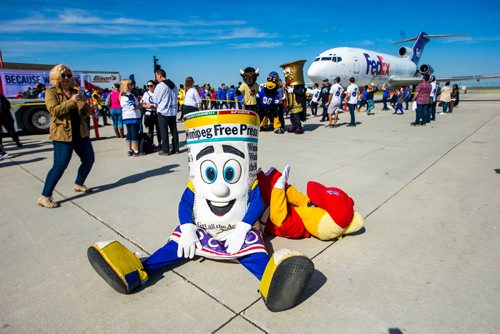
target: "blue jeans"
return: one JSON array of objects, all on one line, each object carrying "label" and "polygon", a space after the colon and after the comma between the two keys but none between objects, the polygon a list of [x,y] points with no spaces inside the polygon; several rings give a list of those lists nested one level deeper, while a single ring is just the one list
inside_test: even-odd
[{"label": "blue jeans", "polygon": [[381,110],[388,110],[387,101],[387,97],[383,97],[383,109]]},{"label": "blue jeans", "polygon": [[367,105],[367,110],[369,113],[374,109],[375,105],[374,101],[372,100],[368,100],[367,103],[368,107]]},{"label": "blue jeans", "polygon": [[90,172],[95,159],[93,148],[90,139],[86,138],[77,139],[72,142],[67,142],[53,141],[54,151],[54,162],[53,166],[47,175],[43,190],[42,195],[47,197],[51,197],[54,189],[62,176],[70,161],[72,156],[72,152],[75,151],[80,158],[81,162],[75,182],[78,185],[83,185],[87,177]]},{"label": "blue jeans", "polygon": [[426,124],[429,117],[428,116],[429,111],[428,109],[428,105],[426,104],[418,104],[417,102],[416,117],[415,124],[420,125]]},{"label": "blue jeans", "polygon": [[443,113],[447,113],[448,109],[448,103],[446,102],[442,102],[442,107]]},{"label": "blue jeans", "polygon": [[355,120],[355,112],[356,104],[348,104],[349,111],[351,120],[350,119],[350,124],[353,125],[357,124],[356,123]]},{"label": "blue jeans", "polygon": [[322,110],[323,108],[322,116],[321,120],[327,120],[328,118],[328,112],[327,114],[328,107],[324,104],[327,102],[322,102]]},{"label": "blue jeans", "polygon": [[130,123],[126,125],[127,128],[126,141],[130,141],[134,143],[137,143],[140,130],[141,123]]},{"label": "blue jeans", "polygon": [[394,112],[394,114],[397,114],[398,113],[398,109],[401,113],[402,114],[404,114],[403,109],[402,103],[397,103],[396,108]]},{"label": "blue jeans", "polygon": [[120,108],[113,108],[111,109],[110,110],[110,115],[113,121],[113,127],[115,130],[119,128],[123,128],[122,113],[122,109]]}]

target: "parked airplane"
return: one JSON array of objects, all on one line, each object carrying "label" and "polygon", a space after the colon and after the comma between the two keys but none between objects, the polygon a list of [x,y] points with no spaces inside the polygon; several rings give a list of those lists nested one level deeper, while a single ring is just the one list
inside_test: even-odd
[{"label": "parked airplane", "polygon": [[[426,74],[433,75],[434,69],[428,64],[418,65],[424,48],[431,38],[457,37],[465,35],[431,35],[421,32],[417,37],[394,43],[400,44],[412,41],[416,41],[412,49],[404,46],[399,49],[399,58],[394,56],[360,48],[343,47],[333,48],[323,52],[317,56],[309,68],[307,73],[312,82],[319,83],[326,78],[331,82],[338,76],[343,84],[347,84],[350,77],[355,77],[357,86],[374,85],[380,87],[386,84],[393,88],[409,85],[414,85],[420,83],[422,75]],[[500,74],[493,76],[466,76],[442,78],[436,78],[439,82],[489,79],[500,78]]]}]

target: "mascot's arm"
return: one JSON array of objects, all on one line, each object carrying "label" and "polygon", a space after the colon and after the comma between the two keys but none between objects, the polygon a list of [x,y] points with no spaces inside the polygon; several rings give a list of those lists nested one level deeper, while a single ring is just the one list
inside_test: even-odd
[{"label": "mascot's arm", "polygon": [[294,187],[290,185],[286,190],[286,196],[288,200],[289,203],[295,206],[304,207],[308,206],[309,198],[305,195],[303,194]]},{"label": "mascot's arm", "polygon": [[246,213],[242,220],[244,222],[252,226],[261,217],[264,210],[264,205],[263,201],[261,197],[260,190],[258,186],[258,182],[257,180],[252,184],[252,189],[249,195],[249,205]]},{"label": "mascot's arm", "polygon": [[178,214],[179,220],[181,225],[186,224],[194,224],[193,217],[192,212],[193,214],[194,196],[193,186],[191,182],[189,182],[181,198],[178,209]]},{"label": "mascot's arm", "polygon": [[190,181],[182,196],[179,204],[178,213],[180,224],[180,228],[182,233],[178,241],[177,255],[180,259],[182,257],[191,259],[194,257],[196,248],[201,249],[202,247],[196,232],[198,228],[194,223],[192,213],[194,202],[194,187]]}]

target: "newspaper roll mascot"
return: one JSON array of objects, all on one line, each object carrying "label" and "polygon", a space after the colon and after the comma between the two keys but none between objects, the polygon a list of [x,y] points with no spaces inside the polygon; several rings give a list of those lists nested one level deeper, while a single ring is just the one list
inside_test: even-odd
[{"label": "newspaper roll mascot", "polygon": [[303,134],[303,130],[301,121],[306,121],[306,90],[303,74],[303,67],[306,60],[301,60],[279,65],[283,70],[285,78],[285,93],[288,110],[290,114],[290,118],[291,124],[288,129],[288,132],[293,132],[296,134]]},{"label": "newspaper roll mascot", "polygon": [[240,69],[240,75],[242,76],[244,83],[239,86],[235,93],[236,96],[244,95],[243,96],[244,109],[249,110],[256,111],[257,101],[256,97],[259,87],[256,82],[257,78],[259,75],[259,69],[256,70],[252,67],[248,67],[243,70]]},{"label": "newspaper roll mascot", "polygon": [[261,131],[270,131],[274,130],[274,133],[283,134],[284,130],[283,128],[284,124],[282,112],[281,103],[279,92],[279,85],[281,81],[277,72],[271,71],[267,77],[266,83],[260,86],[257,96],[258,111],[261,119]]},{"label": "newspaper roll mascot", "polygon": [[316,182],[307,182],[307,196],[298,191],[295,187],[287,183],[291,166],[286,166],[282,173],[273,167],[266,173],[259,171],[257,175],[265,208],[264,214],[261,218],[261,224],[265,224],[265,233],[288,238],[303,238],[313,236],[321,240],[331,240],[359,231],[363,226],[363,219],[360,214],[354,211],[354,202],[343,190],[333,187],[326,187]]},{"label": "newspaper roll mascot", "polygon": [[265,248],[261,232],[252,226],[257,222],[263,211],[263,204],[256,178],[259,119],[255,112],[243,110],[211,110],[191,113],[186,115],[185,126],[188,148],[189,180],[180,202],[178,210],[180,224],[175,230],[166,244],[141,263],[133,254],[124,247],[107,252],[107,245],[96,244],[89,248],[88,257],[95,270],[113,287],[119,292],[127,293],[144,284],[148,277],[156,271],[165,269],[187,259],[191,259],[196,255],[218,260],[237,260],[260,281],[260,293],[270,311],[281,311],[294,307],[305,290],[314,270],[313,262],[305,256],[289,250],[277,251],[270,259]]}]

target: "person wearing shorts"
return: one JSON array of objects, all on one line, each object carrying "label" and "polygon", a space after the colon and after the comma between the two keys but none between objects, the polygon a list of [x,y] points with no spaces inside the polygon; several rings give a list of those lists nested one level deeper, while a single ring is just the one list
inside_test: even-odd
[{"label": "person wearing shorts", "polygon": [[[344,89],[340,84],[340,77],[335,77],[335,83],[330,89],[327,105],[328,105],[327,114],[328,114],[329,124],[324,126],[332,128],[336,127],[338,119],[338,114],[342,107],[341,102],[342,94]],[[333,121],[333,125],[332,122],[332,115],[335,115]]]}]

